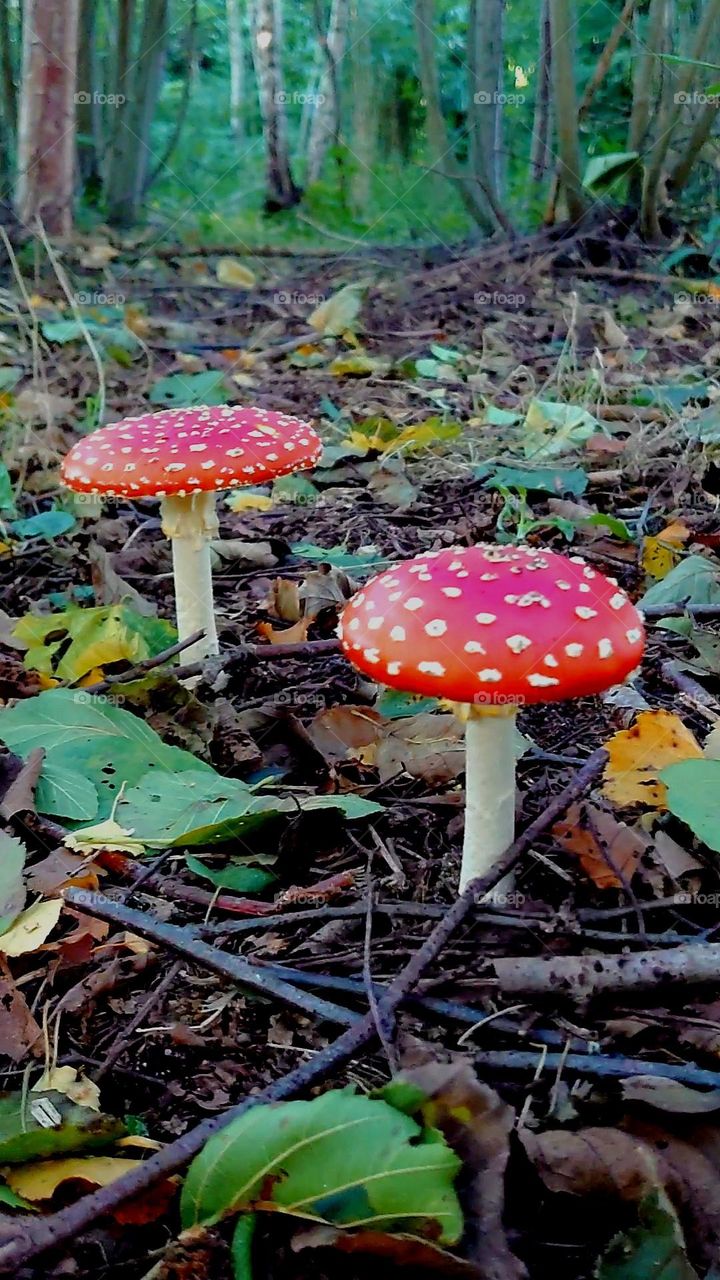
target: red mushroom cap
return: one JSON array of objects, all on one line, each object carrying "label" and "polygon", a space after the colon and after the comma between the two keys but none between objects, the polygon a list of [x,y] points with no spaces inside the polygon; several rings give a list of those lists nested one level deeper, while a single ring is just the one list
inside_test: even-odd
[{"label": "red mushroom cap", "polygon": [[190,408],[172,409],[132,417],[100,429],[75,444],[62,463],[62,479],[69,488],[81,492],[129,497],[183,496],[197,492],[216,491],[273,480],[277,476],[311,467],[322,453],[322,442],[310,424],[287,415],[256,408],[198,406]]},{"label": "red mushroom cap", "polygon": [[352,663],[377,681],[404,690],[482,705],[524,704],[567,699],[597,693],[622,681],[637,667],[643,655],[645,637],[642,616],[615,582],[589,567],[580,556],[567,557],[533,548],[482,545],[431,552],[383,571],[352,598],[342,613],[340,632],[343,649]]}]

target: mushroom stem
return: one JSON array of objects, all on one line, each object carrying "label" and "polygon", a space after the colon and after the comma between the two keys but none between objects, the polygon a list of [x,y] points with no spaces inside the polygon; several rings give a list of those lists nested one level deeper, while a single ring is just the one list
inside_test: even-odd
[{"label": "mushroom stem", "polygon": [[466,798],[465,831],[460,886],[461,893],[472,880],[484,875],[492,868],[513,841],[515,828],[516,712],[514,708],[484,708],[472,707],[466,726]]},{"label": "mushroom stem", "polygon": [[177,495],[163,498],[161,509],[163,530],[172,543],[177,628],[180,641],[202,628],[205,633],[204,637],[186,650],[184,655],[187,662],[199,661],[219,651],[213,599],[211,550],[210,541],[218,535],[218,524],[215,506],[215,494],[211,492],[200,492],[181,497]]}]

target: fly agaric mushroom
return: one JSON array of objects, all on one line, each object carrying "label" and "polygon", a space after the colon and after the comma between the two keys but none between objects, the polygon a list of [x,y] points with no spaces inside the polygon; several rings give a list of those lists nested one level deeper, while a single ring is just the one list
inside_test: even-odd
[{"label": "fly agaric mushroom", "polygon": [[461,888],[488,872],[513,841],[515,812],[515,724],[518,707],[594,694],[623,681],[638,665],[645,649],[642,616],[615,582],[586,565],[581,556],[567,557],[533,548],[482,545],[432,552],[399,564],[374,578],[344,607],[339,633],[344,651],[353,665],[377,681],[402,690],[451,700],[459,717],[466,720],[466,812]]},{"label": "fly agaric mushroom", "polygon": [[283,414],[256,408],[212,407],[201,406],[161,411],[128,418],[98,430],[75,444],[62,463],[63,483],[76,492],[133,499],[160,497],[163,532],[172,541],[177,624],[181,641],[202,628],[205,637],[185,651],[189,662],[219,652],[213,604],[210,541],[218,535],[215,493],[246,485],[264,483],[282,475],[311,467],[321,455],[322,443],[310,424]]}]

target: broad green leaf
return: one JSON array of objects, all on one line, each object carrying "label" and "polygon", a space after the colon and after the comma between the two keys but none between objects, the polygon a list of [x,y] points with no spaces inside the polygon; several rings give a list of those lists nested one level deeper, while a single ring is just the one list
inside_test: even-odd
[{"label": "broad green leaf", "polygon": [[636,167],[639,160],[639,153],[635,151],[629,151],[595,156],[588,162],[583,179],[583,184],[589,191],[602,192],[611,189],[618,180],[626,176]]},{"label": "broad green leaf", "polygon": [[40,537],[50,540],[70,531],[77,523],[75,516],[65,511],[53,509],[25,519],[19,519],[12,522],[11,527],[13,533],[23,538]]},{"label": "broad green leaf", "polygon": [[217,406],[226,404],[228,395],[224,380],[224,374],[211,370],[193,374],[175,374],[161,378],[153,386],[149,397],[151,404],[172,407],[182,407],[198,405],[206,405]]},{"label": "broad green leaf", "polygon": [[493,467],[492,473],[486,482],[485,488],[505,488],[520,489],[530,492],[544,492],[559,496],[566,494],[579,496],[587,490],[588,480],[586,473],[580,469],[564,470],[548,468],[544,469],[522,469],[498,465]]},{"label": "broad green leaf", "polygon": [[485,421],[488,425],[501,427],[506,426],[510,427],[518,425],[522,419],[521,414],[514,411],[510,411],[494,405],[488,405],[484,412],[484,417]]},{"label": "broad green leaf", "polygon": [[92,1150],[111,1144],[126,1133],[126,1127],[121,1120],[73,1103],[63,1094],[56,1091],[38,1094],[28,1094],[19,1091],[0,1096],[0,1165],[16,1165],[65,1153]]},{"label": "broad green leaf", "polygon": [[586,410],[576,405],[533,399],[528,407],[525,420],[524,452],[526,457],[549,458],[578,448],[592,435],[602,431],[602,427],[598,420]]},{"label": "broad green leaf", "polygon": [[24,375],[24,369],[19,366],[2,366],[0,369],[0,392],[12,390]]},{"label": "broad green leaf", "polygon": [[376,548],[372,548],[366,551],[352,553],[339,546],[328,548],[323,548],[311,543],[301,543],[290,544],[292,553],[301,558],[320,563],[330,563],[333,567],[353,573],[371,569],[378,570],[392,562],[387,558],[382,556]]},{"label": "broad green leaf", "polygon": [[713,444],[720,443],[720,405],[713,403],[696,417],[691,419],[683,419],[680,424],[690,438],[706,444]]},{"label": "broad green leaf", "polygon": [[436,710],[439,704],[437,699],[405,692],[401,690],[387,688],[383,691],[374,708],[378,713],[387,719],[398,719]]},{"label": "broad green leaf", "polygon": [[697,837],[713,850],[720,852],[720,761],[703,759],[688,759],[669,766],[660,772],[660,778],[667,788],[667,806],[671,813],[686,823]]},{"label": "broad green leaf", "polygon": [[28,851],[20,840],[6,832],[0,832],[0,934],[5,933],[25,905],[26,893],[23,877],[23,872]]},{"label": "broad green leaf", "polygon": [[308,318],[310,325],[319,333],[325,336],[339,336],[349,330],[353,330],[361,308],[366,288],[361,284],[350,284],[345,286],[315,309]]},{"label": "broad green leaf", "polygon": [[277,880],[277,876],[273,873],[258,867],[230,863],[222,869],[216,869],[209,867],[198,858],[187,854],[185,861],[188,870],[197,875],[208,880],[217,887],[231,890],[240,893],[259,893]]},{"label": "broad green leaf", "polygon": [[5,1184],[0,1184],[0,1204],[12,1208],[16,1208],[34,1212],[37,1211],[36,1207],[22,1197],[17,1195],[10,1187]]},{"label": "broad green leaf", "polygon": [[272,489],[272,499],[296,504],[302,506],[314,505],[320,497],[319,491],[307,477],[298,473],[293,473],[281,477],[274,481]]},{"label": "broad green leaf", "polygon": [[359,1227],[399,1230],[452,1245],[461,1237],[464,1219],[453,1185],[461,1162],[436,1130],[422,1129],[413,1119],[384,1102],[343,1091],[331,1091],[315,1099],[254,1108],[211,1139],[190,1167],[181,1197],[182,1226],[210,1225],[233,1213],[263,1208],[348,1228]]},{"label": "broad green leaf", "polygon": [[77,822],[90,821],[98,812],[98,792],[92,781],[78,773],[77,769],[62,766],[46,758],[36,790],[36,804],[39,812],[53,815]]},{"label": "broad green leaf", "polygon": [[305,797],[299,800],[252,789],[236,779],[221,777],[212,770],[196,773],[189,771],[177,776],[156,772],[145,776],[134,786],[126,790],[117,808],[117,820],[139,840],[151,847],[193,846],[221,843],[248,833],[278,815],[329,809],[340,810],[349,821],[382,811],[381,806],[352,795]]},{"label": "broad green leaf", "polygon": [[[26,647],[25,667],[74,683],[93,670],[122,661],[127,661],[134,664],[155,656],[174,643],[177,637],[175,629],[169,622],[152,616],[141,615],[124,603],[93,608],[82,608],[71,604],[63,613],[47,615],[28,614],[19,621],[12,635]],[[62,655],[57,663],[53,660],[62,647]]]},{"label": "broad green leaf", "polygon": [[54,813],[47,807],[42,785],[48,777],[48,769],[57,768],[77,775],[96,787],[99,801],[97,813],[85,812],[81,821],[106,818],[123,783],[132,788],[148,771],[178,773],[188,770],[205,771],[214,777],[214,771],[186,751],[166,745],[155,731],[140,718],[101,699],[96,699],[80,690],[53,689],[9,707],[0,708],[0,740],[24,759],[34,748],[42,747],[46,753],[38,794],[40,811]]},{"label": "broad green leaf", "polygon": [[720,563],[712,561],[701,555],[690,555],[673,568],[664,579],[652,585],[639,602],[639,607],[644,608],[675,604],[713,604],[720,603]]},{"label": "broad green leaf", "polygon": [[231,1259],[233,1270],[234,1280],[253,1280],[252,1249],[257,1223],[256,1214],[245,1214],[238,1219],[233,1234],[231,1245]]},{"label": "broad green leaf", "polygon": [[579,520],[578,524],[582,527],[606,527],[615,538],[627,542],[633,542],[633,535],[626,522],[619,518],[606,513],[598,512],[584,519]]},{"label": "broad green leaf", "polygon": [[456,383],[463,381],[461,376],[454,364],[429,358],[422,358],[415,361],[415,371],[419,377]]},{"label": "broad green leaf", "polygon": [[693,384],[657,384],[636,388],[633,397],[633,402],[642,405],[660,405],[678,411],[691,401],[707,398],[711,386],[708,382]]},{"label": "broad green leaf", "polygon": [[638,1207],[638,1224],[612,1241],[601,1258],[595,1274],[597,1280],[698,1280],[697,1273],[688,1260],[683,1233],[675,1209],[664,1191],[654,1191],[643,1199]]}]

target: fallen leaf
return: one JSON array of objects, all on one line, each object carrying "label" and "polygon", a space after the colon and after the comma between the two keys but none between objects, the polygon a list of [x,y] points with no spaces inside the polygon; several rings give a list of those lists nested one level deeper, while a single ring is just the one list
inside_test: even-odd
[{"label": "fallen leaf", "polygon": [[659,777],[661,769],[681,761],[702,758],[703,754],[693,734],[675,714],[663,709],[640,712],[633,727],[616,733],[605,745],[610,756],[604,773],[603,792],[614,803],[622,807],[639,804],[662,809],[667,807],[667,788]]},{"label": "fallen leaf", "polygon": [[650,839],[614,818],[612,814],[587,801],[573,804],[568,810],[565,818],[555,825],[552,833],[565,850],[577,856],[585,872],[599,889],[619,889],[631,881],[641,858],[650,843]]},{"label": "fallen leaf", "polygon": [[29,1054],[40,1056],[44,1051],[41,1029],[32,1014],[23,993],[16,985],[10,973],[6,971],[0,979],[0,1055],[8,1057],[12,1062],[22,1062]]},{"label": "fallen leaf", "polygon": [[43,944],[58,922],[63,905],[59,899],[38,902],[17,916],[11,927],[0,938],[0,953],[9,956],[18,956],[36,951]]},{"label": "fallen leaf", "polygon": [[135,857],[142,856],[147,850],[143,842],[134,838],[132,832],[124,828],[111,817],[100,823],[77,829],[66,837],[65,844],[69,848],[83,854],[93,853],[100,850],[109,850],[123,852]]},{"label": "fallen leaf", "polygon": [[308,318],[309,324],[318,332],[326,336],[339,336],[352,329],[360,311],[366,287],[361,284],[350,284],[343,287],[314,310]]},{"label": "fallen leaf", "polygon": [[259,635],[268,640],[271,645],[303,643],[307,641],[308,632],[312,619],[301,618],[296,624],[284,630],[275,630],[270,623],[258,622],[256,629]]},{"label": "fallen leaf", "polygon": [[220,283],[244,289],[252,289],[258,280],[255,274],[239,261],[232,257],[222,257],[217,261],[216,272],[217,278]]},{"label": "fallen leaf", "polygon": [[63,1066],[46,1069],[32,1087],[31,1092],[45,1092],[52,1091],[63,1094],[73,1102],[90,1110],[100,1113],[100,1092],[97,1085],[85,1077],[79,1077],[77,1070],[70,1066]]},{"label": "fallen leaf", "polygon": [[69,1181],[79,1181],[89,1186],[96,1187],[106,1186],[135,1169],[139,1161],[109,1156],[90,1156],[86,1157],[70,1157],[65,1159],[40,1161],[8,1168],[5,1172],[7,1182],[16,1193],[33,1202],[49,1200],[60,1185]]}]

